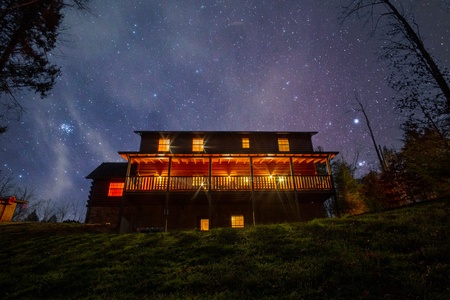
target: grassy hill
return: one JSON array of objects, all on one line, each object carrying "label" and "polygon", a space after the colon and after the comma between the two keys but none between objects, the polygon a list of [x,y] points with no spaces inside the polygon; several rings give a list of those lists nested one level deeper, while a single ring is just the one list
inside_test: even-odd
[{"label": "grassy hill", "polygon": [[0,224],[0,299],[187,299],[353,299],[357,298],[374,299],[450,299],[450,199],[418,204],[386,212],[339,219],[320,219],[307,223],[294,223],[233,229],[229,228],[215,229],[208,232],[190,231],[145,234],[141,233],[119,235],[109,232],[100,226],[76,224],[16,223]]}]

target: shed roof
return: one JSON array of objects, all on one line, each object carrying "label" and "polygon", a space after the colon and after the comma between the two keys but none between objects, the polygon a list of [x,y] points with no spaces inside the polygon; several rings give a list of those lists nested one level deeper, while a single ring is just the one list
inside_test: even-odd
[{"label": "shed roof", "polygon": [[100,165],[93,171],[88,175],[85,177],[88,179],[114,178],[125,178],[126,176],[128,162],[105,162]]}]

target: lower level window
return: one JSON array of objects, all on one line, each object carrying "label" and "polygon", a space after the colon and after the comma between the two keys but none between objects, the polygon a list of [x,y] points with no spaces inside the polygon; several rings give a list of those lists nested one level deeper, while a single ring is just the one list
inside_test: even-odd
[{"label": "lower level window", "polygon": [[209,229],[209,219],[200,219],[200,230],[203,231],[208,231]]},{"label": "lower level window", "polygon": [[242,215],[232,215],[231,218],[231,227],[234,228],[244,228],[244,216]]},{"label": "lower level window", "polygon": [[123,182],[111,182],[109,186],[108,195],[109,196],[122,196],[123,192],[124,184]]}]

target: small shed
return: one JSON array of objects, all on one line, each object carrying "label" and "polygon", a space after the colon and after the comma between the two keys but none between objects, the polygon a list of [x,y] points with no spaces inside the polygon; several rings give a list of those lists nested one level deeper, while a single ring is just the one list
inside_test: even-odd
[{"label": "small shed", "polygon": [[11,221],[15,211],[17,204],[28,204],[28,201],[21,200],[17,200],[15,196],[12,196],[8,197],[0,197],[0,222],[9,222]]}]

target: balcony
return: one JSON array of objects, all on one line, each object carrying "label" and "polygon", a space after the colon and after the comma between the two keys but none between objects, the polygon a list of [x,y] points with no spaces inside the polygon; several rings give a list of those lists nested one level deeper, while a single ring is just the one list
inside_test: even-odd
[{"label": "balcony", "polygon": [[126,192],[170,191],[195,191],[201,189],[208,189],[212,191],[251,191],[253,186],[253,191],[281,190],[290,191],[294,191],[294,186],[297,191],[332,191],[331,176],[327,175],[308,176],[304,175],[296,175],[294,176],[253,176],[253,180],[251,176],[174,176],[170,177],[164,176],[150,176],[152,177],[140,176],[128,177],[126,184]]}]

